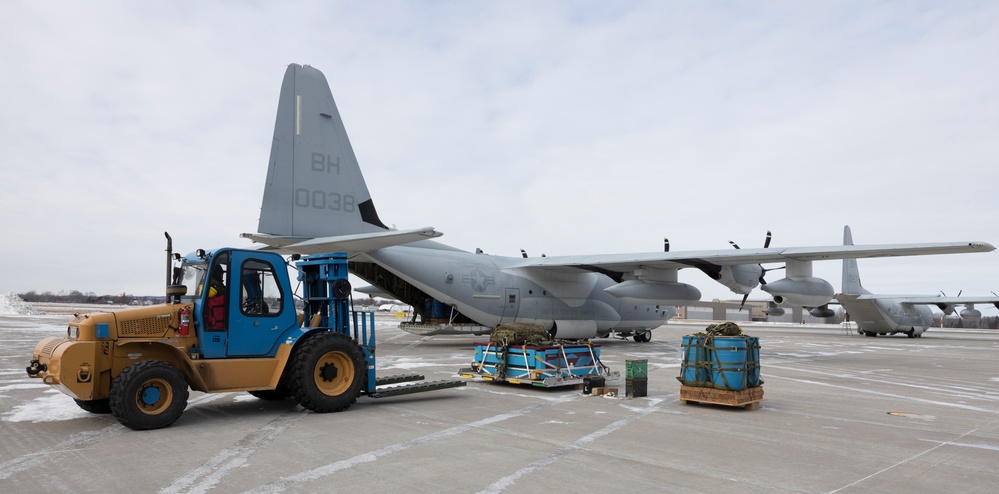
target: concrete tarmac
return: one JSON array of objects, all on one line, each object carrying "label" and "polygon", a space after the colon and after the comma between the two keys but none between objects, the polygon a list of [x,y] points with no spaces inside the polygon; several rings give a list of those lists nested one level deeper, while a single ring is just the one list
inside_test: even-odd
[{"label": "concrete tarmac", "polygon": [[[24,370],[36,341],[65,331],[66,316],[0,316],[0,492],[212,492],[486,493],[501,492],[761,492],[832,493],[935,492],[992,493],[999,490],[999,333],[931,330],[921,338],[859,336],[834,327],[744,325],[746,333],[760,337],[765,400],[757,410],[679,403],[680,336],[702,330],[704,325],[670,324],[656,330],[650,343],[601,339],[603,362],[624,375],[625,360],[648,359],[648,397],[625,399],[622,381],[618,398],[588,396],[575,389],[541,389],[520,385],[472,382],[466,387],[381,399],[362,397],[347,412],[315,415],[291,402],[263,402],[244,393],[192,394],[186,413],[170,428],[139,432],[120,426],[111,415],[92,415],[78,409],[70,399],[27,377]],[[419,337],[397,330],[393,317],[378,318],[379,374],[422,372],[431,380],[449,378],[472,361],[474,336]]]}]

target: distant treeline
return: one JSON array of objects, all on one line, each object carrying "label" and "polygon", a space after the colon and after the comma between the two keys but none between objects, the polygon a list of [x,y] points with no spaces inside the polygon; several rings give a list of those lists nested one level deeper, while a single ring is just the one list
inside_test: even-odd
[{"label": "distant treeline", "polygon": [[[24,302],[35,303],[99,304],[132,305],[165,304],[165,296],[137,296],[125,294],[111,295],[97,295],[92,292],[85,293],[76,290],[66,293],[55,294],[51,292],[38,293],[33,291],[17,294]],[[356,306],[375,306],[392,302],[393,301],[365,296],[353,299]]]},{"label": "distant treeline", "polygon": [[141,305],[149,303],[162,303],[166,300],[164,296],[135,296],[126,294],[110,295],[97,295],[92,292],[85,293],[75,290],[67,293],[63,293],[55,294],[51,292],[44,292],[40,294],[34,291],[30,291],[17,295],[25,302],[95,304]]}]

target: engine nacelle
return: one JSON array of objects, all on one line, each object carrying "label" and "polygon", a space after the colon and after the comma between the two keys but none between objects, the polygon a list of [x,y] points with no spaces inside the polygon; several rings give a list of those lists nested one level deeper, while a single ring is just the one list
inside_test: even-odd
[{"label": "engine nacelle", "polygon": [[683,302],[700,300],[701,292],[694,286],[683,283],[676,283],[650,282],[639,280],[628,280],[605,289],[607,293],[627,303],[644,304],[667,304],[673,301]]},{"label": "engine nacelle", "polygon": [[815,277],[803,277],[799,278],[786,278],[764,285],[762,289],[773,296],[775,302],[779,304],[783,303],[805,307],[818,307],[826,304],[833,299],[835,291],[831,284],[823,279]]},{"label": "engine nacelle", "polygon": [[946,304],[940,303],[935,305],[947,316],[954,314],[955,308],[955,304]]},{"label": "engine nacelle", "polygon": [[835,316],[835,312],[826,305],[821,305],[823,306],[813,308],[809,310],[810,315],[817,318],[829,318]]},{"label": "engine nacelle", "polygon": [[773,302],[769,302],[767,307],[763,311],[766,315],[777,317],[782,316],[786,313],[784,309]]},{"label": "engine nacelle", "polygon": [[763,268],[758,264],[741,264],[739,265],[731,265],[721,266],[716,281],[730,289],[733,293],[744,294],[749,293],[759,285],[759,280],[763,273]]},{"label": "engine nacelle", "polygon": [[960,317],[963,319],[980,319],[982,316],[981,311],[970,307],[964,309],[960,311]]}]

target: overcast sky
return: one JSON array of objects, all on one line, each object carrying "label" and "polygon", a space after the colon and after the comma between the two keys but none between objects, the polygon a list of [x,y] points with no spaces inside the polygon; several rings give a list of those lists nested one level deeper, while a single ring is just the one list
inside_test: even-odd
[{"label": "overcast sky", "polygon": [[[54,291],[161,295],[165,279],[164,230],[172,234],[176,251],[251,244],[237,235],[256,228],[280,85],[287,63],[310,64],[326,73],[382,221],[400,228],[432,226],[443,232],[442,243],[504,255],[557,255],[659,251],[666,236],[675,250],[728,248],[728,239],[755,248],[772,229],[774,246],[838,245],[848,223],[858,244],[981,240],[999,245],[999,2],[607,2],[603,1],[549,2],[128,2],[6,1],[0,4],[0,292]],[[865,287],[877,293],[999,292],[999,251],[994,253],[859,261]],[[680,279],[698,286],[706,299],[736,297],[695,270],[683,270]],[[840,287],[840,262],[816,262],[815,273]]]}]

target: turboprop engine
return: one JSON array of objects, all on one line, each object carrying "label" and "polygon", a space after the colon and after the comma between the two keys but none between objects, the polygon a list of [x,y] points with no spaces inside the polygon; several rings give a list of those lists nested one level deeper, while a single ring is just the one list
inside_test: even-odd
[{"label": "turboprop engine", "polygon": [[812,308],[809,312],[811,316],[818,318],[829,318],[834,316],[835,312],[831,309],[826,304],[821,306]]},{"label": "turboprop engine", "polygon": [[955,311],[955,304],[937,304],[937,307],[947,316],[953,315]]},{"label": "turboprop engine", "polygon": [[785,311],[782,307],[778,306],[775,302],[772,301],[767,304],[767,307],[762,311],[769,316],[779,317],[784,315]]},{"label": "turboprop engine", "polygon": [[980,319],[982,316],[981,311],[975,309],[973,305],[968,305],[966,308],[960,311],[960,317],[963,319]]},{"label": "turboprop engine", "polygon": [[742,264],[738,265],[721,266],[716,281],[725,286],[735,293],[744,294],[748,294],[760,284],[760,280],[764,273],[764,269],[758,264]]},{"label": "turboprop engine", "polygon": [[607,293],[628,303],[641,304],[658,304],[673,301],[695,301],[700,300],[701,294],[697,288],[688,284],[676,282],[661,282],[637,280],[627,280],[605,289]]},{"label": "turboprop engine", "polygon": [[[767,271],[761,264],[739,264],[710,268],[706,266],[701,266],[702,271],[721,284],[729,288],[732,292],[742,294],[743,298],[739,310],[741,311],[753,289],[766,283],[764,276]],[[769,247],[772,239],[772,233],[767,231],[763,247],[765,249]],[[728,242],[736,249],[740,249],[739,245],[732,241]]]},{"label": "turboprop engine", "polygon": [[771,294],[777,304],[788,304],[805,307],[818,307],[826,304],[833,298],[835,291],[831,284],[823,279],[812,276],[811,262],[805,261],[788,261],[786,265],[787,278],[765,284],[761,289]]}]

